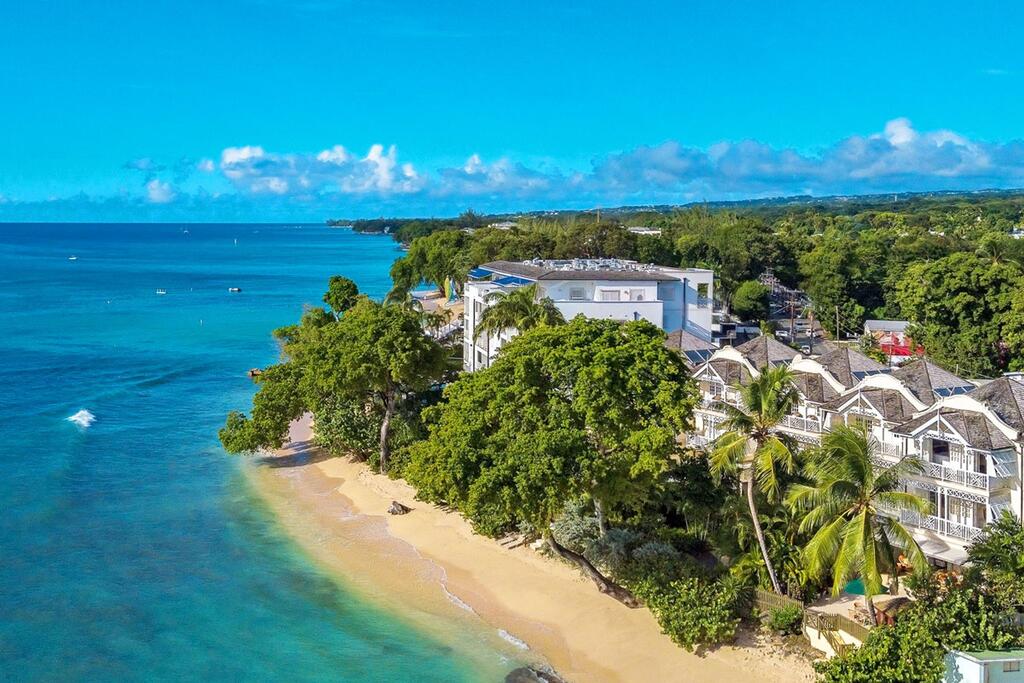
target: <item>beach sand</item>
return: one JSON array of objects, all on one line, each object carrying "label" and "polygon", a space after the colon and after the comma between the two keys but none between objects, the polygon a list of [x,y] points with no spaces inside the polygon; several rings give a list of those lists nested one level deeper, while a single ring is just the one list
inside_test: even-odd
[{"label": "beach sand", "polygon": [[[307,419],[292,426],[292,444],[248,470],[254,483],[291,533],[319,563],[344,575],[344,582],[428,629],[443,623],[454,628],[453,647],[467,649],[489,633],[520,661],[547,662],[568,681],[579,683],[614,681],[812,681],[814,676],[808,662],[796,655],[783,653],[762,641],[718,648],[700,656],[681,649],[665,637],[647,609],[630,609],[602,594],[573,568],[525,547],[510,550],[474,532],[462,517],[414,499],[414,490],[404,482],[371,473],[365,465],[342,458],[324,458],[309,446],[310,425]],[[409,514],[394,517],[385,512],[394,499],[412,508]],[[529,651],[507,644],[522,641]]]}]

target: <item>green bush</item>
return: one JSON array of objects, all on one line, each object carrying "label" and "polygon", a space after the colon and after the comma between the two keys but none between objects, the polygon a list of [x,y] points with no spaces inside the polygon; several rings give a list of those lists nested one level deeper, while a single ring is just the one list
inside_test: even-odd
[{"label": "green bush", "polygon": [[664,633],[679,645],[691,652],[698,645],[713,645],[730,641],[734,638],[739,621],[738,610],[741,590],[739,584],[728,578],[713,582],[703,578],[694,577],[677,580],[665,585],[648,581],[637,585],[635,589],[638,595],[643,598],[661,626]]},{"label": "green bush", "polygon": [[784,634],[797,634],[801,631],[803,615],[803,610],[799,607],[795,605],[792,605],[779,608],[771,609],[766,622],[766,626],[772,631]]}]

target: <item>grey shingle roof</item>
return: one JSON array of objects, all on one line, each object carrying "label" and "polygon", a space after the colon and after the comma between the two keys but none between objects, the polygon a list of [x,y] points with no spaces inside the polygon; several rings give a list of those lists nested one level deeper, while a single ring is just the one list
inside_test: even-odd
[{"label": "grey shingle roof", "polygon": [[709,364],[724,381],[728,385],[740,385],[744,386],[750,383],[752,378],[746,367],[741,363],[736,361],[724,359],[711,360]]},{"label": "grey shingle roof", "polygon": [[980,387],[972,392],[971,396],[988,407],[999,416],[1001,420],[1011,427],[1017,430],[1024,430],[1024,383],[1021,379],[1008,377],[1001,377]]},{"label": "grey shingle roof", "polygon": [[599,280],[622,281],[675,281],[679,279],[658,270],[621,269],[559,269],[543,263],[536,265],[529,263],[506,261],[496,261],[483,264],[478,267],[502,274],[512,275],[534,280]]},{"label": "grey shingle roof", "polygon": [[939,398],[957,394],[967,393],[974,389],[974,385],[926,359],[920,359],[909,362],[893,372],[893,376],[903,382],[917,398],[927,404],[932,404]]},{"label": "grey shingle roof", "polygon": [[849,388],[856,384],[867,375],[880,373],[886,371],[887,367],[860,352],[847,346],[842,346],[822,355],[817,361],[830,372],[844,387]]},{"label": "grey shingle roof", "polygon": [[814,373],[805,373],[801,372],[795,374],[793,382],[799,392],[807,401],[817,403],[824,403],[837,397],[838,393],[820,374]]},{"label": "grey shingle roof", "polygon": [[788,365],[797,356],[797,351],[783,344],[770,335],[761,335],[738,346],[735,348],[759,371],[771,366],[782,364]]},{"label": "grey shingle roof", "polygon": [[[859,399],[870,406],[880,414],[885,421],[895,423],[901,423],[911,419],[916,410],[914,406],[898,391],[889,389],[869,388],[854,392]],[[838,412],[840,407],[849,402],[853,394],[847,393],[824,404],[823,409],[832,412]]]},{"label": "grey shingle roof", "polygon": [[667,335],[665,342],[666,347],[680,354],[691,367],[707,361],[716,349],[715,345],[683,330],[678,330]]},{"label": "grey shingle roof", "polygon": [[[969,447],[984,450],[998,450],[1013,447],[1012,442],[994,425],[982,414],[970,411],[935,408],[905,423],[894,429],[894,433],[903,434],[910,434],[940,417],[946,421],[952,429],[966,441]],[[938,428],[940,432],[945,430],[940,421]]]}]

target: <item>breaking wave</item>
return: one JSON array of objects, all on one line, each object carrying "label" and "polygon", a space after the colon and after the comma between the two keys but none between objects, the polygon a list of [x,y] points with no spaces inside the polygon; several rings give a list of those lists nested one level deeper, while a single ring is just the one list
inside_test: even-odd
[{"label": "breaking wave", "polygon": [[66,419],[84,429],[89,428],[96,418],[90,411],[83,409],[68,417]]}]

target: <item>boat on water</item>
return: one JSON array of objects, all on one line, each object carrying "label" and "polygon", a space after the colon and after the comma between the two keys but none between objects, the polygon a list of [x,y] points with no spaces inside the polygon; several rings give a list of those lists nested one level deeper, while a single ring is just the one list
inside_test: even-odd
[{"label": "boat on water", "polygon": [[72,255],[68,257],[69,262],[70,261],[77,261],[78,257],[76,255]]},{"label": "boat on water", "polygon": [[157,295],[166,295],[167,293],[168,292],[164,289],[157,289],[156,292]]},{"label": "boat on water", "polygon": [[228,291],[232,293],[237,293],[242,291],[240,287],[230,287],[229,286]]}]

